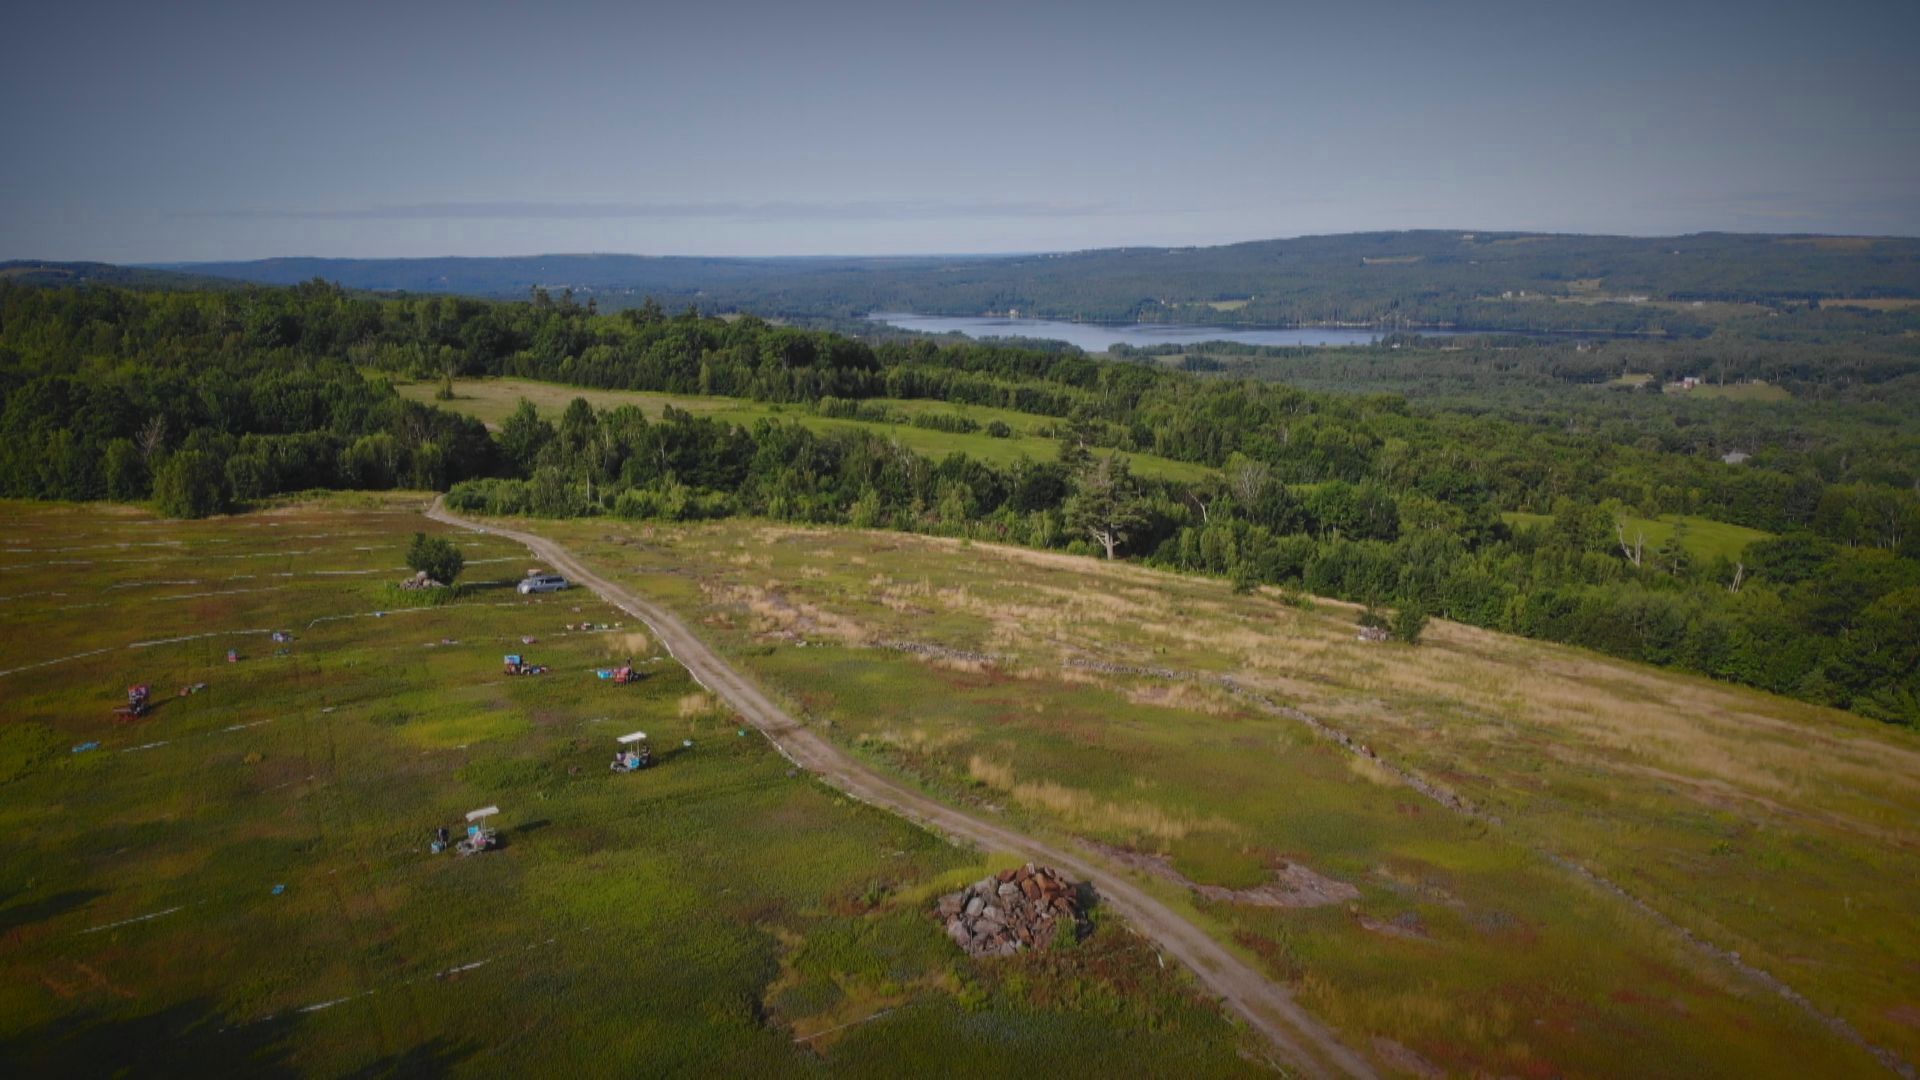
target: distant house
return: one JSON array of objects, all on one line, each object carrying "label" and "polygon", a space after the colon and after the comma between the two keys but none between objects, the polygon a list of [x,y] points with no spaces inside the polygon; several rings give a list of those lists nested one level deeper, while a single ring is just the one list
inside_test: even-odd
[{"label": "distant house", "polygon": [[1749,460],[1751,456],[1749,453],[1737,450],[1726,452],[1722,457],[1723,464],[1732,465],[1739,465]]}]

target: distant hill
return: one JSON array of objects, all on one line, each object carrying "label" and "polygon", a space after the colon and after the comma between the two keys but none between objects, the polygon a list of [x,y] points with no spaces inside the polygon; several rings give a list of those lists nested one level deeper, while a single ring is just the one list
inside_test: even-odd
[{"label": "distant hill", "polygon": [[39,260],[0,261],[0,280],[24,285],[49,286],[101,285],[139,289],[226,289],[238,287],[242,282],[232,280],[235,275],[213,275],[149,267],[128,266],[91,262],[58,262]]},{"label": "distant hill", "polygon": [[1064,319],[1253,325],[1320,323],[1531,330],[1581,329],[1697,335],[1718,323],[1836,298],[1920,298],[1920,239],[1727,234],[1651,238],[1428,230],[1316,236],[1199,248],[1123,248],[1040,255],[741,259],[607,255],[406,259],[275,259],[252,262],[163,264],[145,269],[283,285],[320,277],[354,289],[523,297],[536,286],[596,297],[604,307],[628,306],[650,295],[669,307],[694,302],[707,311],[745,310],[796,318],[843,319],[885,309],[956,315],[1008,312]]},{"label": "distant hill", "polygon": [[535,287],[617,296],[695,297],[714,290],[751,290],[762,283],[786,280],[808,280],[846,272],[905,273],[974,260],[963,257],[822,257],[744,258],[669,257],[609,254],[491,257],[451,257],[376,259],[280,258],[243,262],[155,264],[152,269],[214,276],[265,284],[288,285],[320,278],[358,289],[523,298]]}]

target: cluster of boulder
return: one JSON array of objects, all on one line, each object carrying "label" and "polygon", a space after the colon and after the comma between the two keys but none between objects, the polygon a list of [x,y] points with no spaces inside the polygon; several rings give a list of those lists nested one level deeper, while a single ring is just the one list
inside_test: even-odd
[{"label": "cluster of boulder", "polygon": [[1076,934],[1080,918],[1079,887],[1052,868],[1038,868],[1031,863],[1006,870],[939,899],[936,912],[955,943],[974,957],[1010,956],[1027,948],[1047,948],[1060,933]]},{"label": "cluster of boulder", "polygon": [[408,590],[419,590],[443,588],[444,584],[433,578],[426,571],[419,571],[399,583],[399,587]]}]

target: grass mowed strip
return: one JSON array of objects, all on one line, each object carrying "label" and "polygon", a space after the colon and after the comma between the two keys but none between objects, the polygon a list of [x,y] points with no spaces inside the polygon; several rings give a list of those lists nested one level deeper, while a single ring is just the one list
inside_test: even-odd
[{"label": "grass mowed strip", "polygon": [[[941,795],[1091,851],[1172,901],[1294,986],[1302,1001],[1385,1066],[1404,1052],[1453,1073],[1791,1075],[1879,1072],[1870,1054],[1726,959],[1691,946],[1665,919],[1785,982],[1869,1041],[1911,1061],[1920,1054],[1920,1034],[1908,1020],[1920,933],[1908,917],[1920,796],[1911,780],[1920,752],[1912,733],[1789,700],[1440,622],[1418,648],[1356,641],[1353,608],[1324,601],[1305,609],[1213,582],[1071,557],[932,538],[729,522],[671,528],[544,522],[534,526],[638,589],[677,606],[719,647],[807,718],[873,761]],[[1399,782],[1402,768],[1464,798],[1476,815],[1459,814]],[[1316,735],[1289,707],[1349,734],[1359,754]],[[1650,905],[1657,918],[1567,867],[1583,866]]]},{"label": "grass mowed strip", "polygon": [[[983,964],[959,956],[925,912],[933,896],[980,876],[993,862],[812,782],[716,705],[626,617],[579,590],[529,598],[484,581],[517,579],[530,565],[524,548],[458,531],[474,586],[452,603],[400,607],[391,584],[412,531],[445,531],[417,514],[420,498],[335,498],[207,522],[164,522],[125,508],[7,504],[0,585],[0,787],[0,1067],[19,1075],[179,1072],[417,1073],[678,1072],[767,1075],[825,1071],[914,1074],[960,1062],[984,1068],[1225,1074],[1249,1071],[1259,1049],[1132,936],[1105,926],[1072,949]],[[426,851],[432,829],[494,804],[504,847],[469,859]],[[632,776],[608,772],[616,736],[636,729],[652,736],[657,764]],[[138,722],[110,718],[131,681],[152,683],[158,708]],[[646,675],[619,688],[593,672],[631,658]],[[502,675],[509,651],[552,668],[542,677]]]},{"label": "grass mowed strip", "polygon": [[[748,426],[761,419],[797,423],[815,431],[862,430],[882,435],[917,453],[936,459],[958,452],[997,466],[1008,466],[1023,456],[1036,460],[1053,460],[1059,451],[1055,440],[1035,433],[1040,426],[1060,424],[1053,418],[977,405],[922,400],[876,399],[865,403],[908,415],[931,413],[962,415],[983,427],[997,419],[1016,432],[1013,438],[996,438],[980,432],[958,433],[914,426],[822,417],[803,406],[760,403],[744,399],[574,387],[525,379],[497,378],[455,381],[453,401],[436,400],[437,383],[402,384],[397,391],[410,399],[468,414],[497,427],[526,399],[546,418],[557,421],[570,401],[582,397],[598,410],[634,405],[656,419],[668,406],[724,422]],[[1211,471],[1203,465],[1146,454],[1131,454],[1132,467],[1139,475],[1171,480],[1196,480]]]}]

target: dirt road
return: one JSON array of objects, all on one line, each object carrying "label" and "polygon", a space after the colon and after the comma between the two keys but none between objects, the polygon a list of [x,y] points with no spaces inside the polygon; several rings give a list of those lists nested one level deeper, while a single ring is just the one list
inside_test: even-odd
[{"label": "dirt road", "polygon": [[799,723],[705,645],[669,611],[596,574],[561,545],[544,537],[458,517],[437,499],[426,515],[436,521],[510,539],[526,545],[541,561],[646,624],[693,677],[737,711],[795,763],[848,794],[948,836],[988,850],[1012,852],[1094,883],[1104,904],[1197,975],[1198,980],[1269,1040],[1286,1068],[1307,1075],[1376,1076],[1373,1067],[1297,1004],[1286,988],[1270,980],[1156,898],[1122,878],[1098,869],[1076,854],[944,804],[871,770],[821,735]]}]

